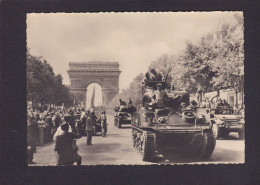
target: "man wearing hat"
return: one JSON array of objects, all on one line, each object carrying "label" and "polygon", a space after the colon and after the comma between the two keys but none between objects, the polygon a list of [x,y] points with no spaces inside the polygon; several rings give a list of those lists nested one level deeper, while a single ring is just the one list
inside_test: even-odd
[{"label": "man wearing hat", "polygon": [[69,124],[67,123],[63,123],[62,125],[61,123],[61,128],[62,132],[54,137],[54,143],[55,141],[54,149],[57,153],[57,159],[56,164],[59,165],[73,165],[74,162],[77,162],[77,166],[81,164],[81,157],[78,153],[78,148],[76,145],[76,139],[80,138],[81,136],[75,134],[70,132],[68,132],[69,128]]}]

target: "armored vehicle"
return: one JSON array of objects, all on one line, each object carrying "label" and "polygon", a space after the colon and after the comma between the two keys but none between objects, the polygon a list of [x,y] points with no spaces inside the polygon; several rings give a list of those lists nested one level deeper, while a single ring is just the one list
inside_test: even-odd
[{"label": "armored vehicle", "polygon": [[114,121],[114,125],[120,129],[123,124],[127,124],[131,125],[132,118],[133,114],[136,110],[136,108],[132,105],[120,105],[120,106],[115,108],[114,111],[115,109]]},{"label": "armored vehicle", "polygon": [[229,134],[231,132],[237,132],[239,137],[239,139],[244,139],[244,126],[245,122],[243,117],[240,115],[234,115],[234,112],[232,108],[223,106],[217,106],[217,107],[211,110],[210,113],[211,122],[213,125],[212,129],[213,131],[214,136],[217,138],[226,138]]},{"label": "armored vehicle", "polygon": [[101,121],[100,119],[101,113],[103,110],[104,109],[95,108],[95,107],[93,108],[96,116],[96,121],[93,126],[93,136],[96,136],[97,134],[97,132],[102,132]]},{"label": "armored vehicle", "polygon": [[[167,148],[172,148],[184,153],[189,154],[193,157],[204,159],[210,158],[215,148],[216,140],[213,135],[210,124],[206,119],[204,115],[197,115],[195,111],[189,107],[189,94],[184,91],[178,91],[170,90],[170,84],[165,81],[151,81],[143,86],[143,104],[142,108],[133,114],[132,123],[132,133],[133,147],[141,154],[143,161],[153,161],[156,153],[162,149]],[[155,86],[159,87],[161,90],[155,90]],[[173,152],[175,150],[169,150]]]}]

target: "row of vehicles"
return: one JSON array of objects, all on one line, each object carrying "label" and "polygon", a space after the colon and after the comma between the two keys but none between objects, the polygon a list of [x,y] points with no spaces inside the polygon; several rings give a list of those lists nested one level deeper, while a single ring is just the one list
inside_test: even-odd
[{"label": "row of vehicles", "polygon": [[219,106],[214,109],[210,110],[209,115],[212,126],[212,130],[216,138],[226,138],[229,134],[231,132],[237,132],[238,134],[239,139],[244,139],[245,135],[245,125],[244,116],[240,115],[236,115],[232,114],[233,110],[231,108],[222,106]]},{"label": "row of vehicles", "polygon": [[[99,131],[103,137],[106,136],[107,132],[107,123],[102,121],[101,118],[101,113],[102,111],[97,109],[95,111],[94,109],[97,118],[96,121],[93,126],[93,136],[96,136]],[[87,135],[86,130],[86,124],[80,119],[80,115],[76,115],[78,116],[75,116],[76,122],[76,128],[78,133],[82,136],[83,136]]]},{"label": "row of vehicles", "polygon": [[[143,86],[143,105],[138,111],[130,112],[117,110],[114,118],[114,124],[120,129],[122,124],[132,124],[132,135],[133,147],[141,154],[143,161],[153,161],[156,153],[157,152],[166,148],[172,148],[196,158],[201,159],[209,159],[211,156],[215,148],[217,138],[226,138],[230,132],[238,132],[239,138],[244,139],[244,119],[243,117],[231,114],[231,108],[219,107],[212,110],[206,110],[205,108],[201,108],[189,106],[190,102],[188,93],[183,91],[172,91],[165,88],[169,85],[166,81],[155,81],[149,82],[151,87],[155,87],[158,83],[162,84],[162,90],[166,89],[167,97],[168,97],[163,107],[149,106],[152,98],[151,95],[157,90]],[[185,103],[185,107],[181,106]]]}]

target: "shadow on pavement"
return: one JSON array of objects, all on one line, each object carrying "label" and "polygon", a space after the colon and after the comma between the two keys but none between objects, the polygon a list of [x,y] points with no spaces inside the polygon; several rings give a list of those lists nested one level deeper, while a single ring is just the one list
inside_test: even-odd
[{"label": "shadow on pavement", "polygon": [[[114,152],[116,148],[120,147],[121,144],[117,143],[108,143],[110,144],[104,143],[105,144],[100,143],[98,144],[94,144],[93,146],[89,146],[85,145],[87,148],[87,153],[97,153],[102,152],[111,153],[109,152],[113,153]],[[85,150],[82,148],[84,146],[79,146],[83,149],[81,150]]]},{"label": "shadow on pavement", "polygon": [[214,162],[219,163],[224,162],[224,163],[228,162],[232,163],[233,162],[243,162],[244,160],[244,153],[242,150],[241,152],[227,149],[223,149],[219,151],[214,151],[210,159],[206,160],[200,159],[198,159],[194,157],[189,157],[184,154],[176,149],[177,150],[172,150],[174,149],[170,150],[164,150],[159,152],[161,155],[155,157],[155,160],[152,162],[159,163],[169,164],[180,163],[196,163],[200,162],[207,163],[207,162],[214,163]]},{"label": "shadow on pavement", "polygon": [[109,136],[118,138],[121,137],[126,137],[121,135],[121,134],[107,134],[106,137],[111,137]]},{"label": "shadow on pavement", "polygon": [[[156,156],[154,161],[152,162],[159,163],[169,164],[180,163],[187,163],[202,162],[202,160],[186,156],[184,153],[177,149],[167,149],[165,150],[160,150],[158,154],[162,154],[161,155]],[[204,160],[203,162],[205,162]]]},{"label": "shadow on pavement", "polygon": [[230,135],[225,138],[220,138],[216,140],[240,140],[240,141],[243,139],[239,139],[237,134],[233,134],[231,135]]}]

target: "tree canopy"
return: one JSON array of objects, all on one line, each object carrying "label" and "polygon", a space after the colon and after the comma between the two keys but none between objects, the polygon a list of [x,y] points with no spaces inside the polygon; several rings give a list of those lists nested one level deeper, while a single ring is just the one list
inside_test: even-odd
[{"label": "tree canopy", "polygon": [[218,29],[214,32],[206,34],[203,36],[196,42],[187,41],[185,49],[177,55],[163,54],[150,64],[149,69],[156,69],[166,75],[168,69],[172,69],[170,74],[173,80],[173,84],[178,88],[185,88],[189,93],[206,92],[223,89],[232,88],[240,91],[243,80],[243,63],[244,59],[243,24],[243,17],[237,14],[235,14],[232,21],[224,21],[218,25]]},{"label": "tree canopy", "polygon": [[107,108],[113,109],[119,105],[119,99],[121,99],[127,103],[130,97],[134,106],[140,106],[142,103],[142,82],[144,78],[144,74],[142,73],[141,73],[135,77],[133,81],[132,81],[127,89],[123,89],[121,93],[120,93],[115,97],[113,99],[109,104],[109,107]]},{"label": "tree canopy", "polygon": [[27,99],[28,101],[32,101],[34,103],[41,103],[41,105],[46,104],[52,104],[61,106],[64,102],[65,106],[71,106],[73,102],[73,96],[69,93],[69,88],[62,84],[62,80],[63,80],[62,76],[60,74],[56,75],[54,74],[53,69],[48,62],[41,57],[34,56],[29,53],[29,50],[27,53]]}]

